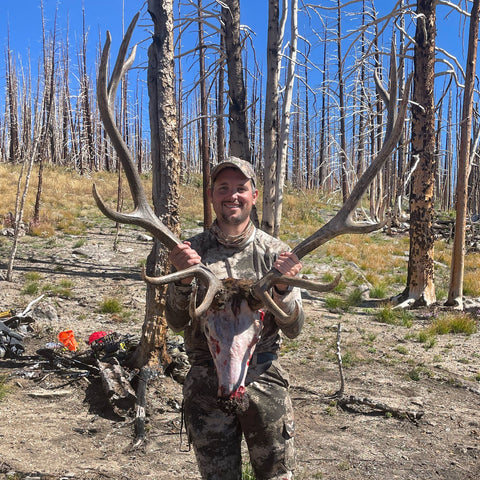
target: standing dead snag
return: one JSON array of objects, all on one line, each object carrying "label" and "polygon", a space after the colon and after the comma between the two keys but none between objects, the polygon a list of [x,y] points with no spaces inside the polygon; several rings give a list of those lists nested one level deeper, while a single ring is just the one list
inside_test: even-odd
[{"label": "standing dead snag", "polygon": [[406,287],[398,299],[405,304],[429,305],[435,302],[436,298],[434,280],[434,251],[435,235],[432,227],[434,215],[434,188],[437,157],[436,152],[436,136],[434,91],[435,69],[435,30],[436,2],[429,0],[417,0],[417,20],[415,42],[413,99],[412,106],[411,144],[412,160],[418,154],[419,163],[412,176],[412,185],[410,191],[410,246]]}]

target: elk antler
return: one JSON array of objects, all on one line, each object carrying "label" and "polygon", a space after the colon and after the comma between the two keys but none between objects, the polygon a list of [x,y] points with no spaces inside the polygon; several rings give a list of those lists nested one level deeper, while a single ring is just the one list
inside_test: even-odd
[{"label": "elk antler", "polygon": [[[130,40],[139,15],[138,12],[131,22],[122,41],[110,81],[107,86],[107,71],[111,40],[110,34],[107,30],[107,36],[101,57],[97,81],[97,97],[100,116],[106,132],[110,138],[125,171],[134,202],[134,210],[130,213],[117,212],[106,205],[93,184],[93,195],[98,207],[104,215],[116,222],[137,225],[148,231],[170,250],[182,241],[160,221],[149,204],[139,175],[130,152],[122,137],[116,125],[113,114],[116,91],[122,77],[133,63],[136,51],[135,45],[125,61]],[[193,312],[195,316],[200,316],[207,310],[214,296],[222,285],[215,276],[201,263],[193,268],[154,279],[145,276],[145,280],[158,285],[165,284],[193,274],[206,283],[207,287],[207,292],[203,301]]]},{"label": "elk antler", "polygon": [[[116,222],[140,226],[149,232],[169,249],[180,243],[180,239],[161,222],[150,206],[132,157],[115,123],[113,111],[116,91],[122,77],[132,64],[135,57],[136,47],[132,48],[130,55],[126,58],[129,43],[139,14],[132,20],[122,41],[110,81],[107,86],[107,70],[111,41],[111,37],[109,31],[102,52],[97,81],[97,95],[100,117],[124,168],[134,202],[134,210],[130,213],[117,212],[106,205],[93,184],[93,195],[97,205],[104,215]],[[406,94],[400,103],[394,127],[386,139],[382,148],[356,185],[350,196],[335,217],[292,250],[299,259],[334,237],[346,233],[368,233],[379,228],[384,224],[358,223],[353,221],[352,216],[355,208],[366,189],[394,149],[400,137],[406,115],[408,98]],[[324,285],[298,278],[283,276],[277,269],[271,269],[262,279],[252,284],[251,291],[254,297],[276,316],[279,321],[287,321],[291,318],[279,308],[268,293],[271,287],[280,283],[320,291],[332,290],[339,283],[340,275],[330,284]],[[191,303],[190,312],[192,316],[200,317],[208,309],[217,292],[222,288],[222,284],[206,266],[201,263],[185,270],[160,277],[149,277],[143,274],[145,280],[157,286],[194,276],[207,285],[204,299],[198,307]],[[409,91],[412,78],[410,74],[405,90]],[[389,109],[389,117],[394,114],[393,109]]]},{"label": "elk antler", "polygon": [[[397,117],[391,131],[385,139],[381,149],[366,170],[341,208],[333,218],[314,233],[303,241],[292,250],[300,259],[323,244],[337,236],[348,233],[369,233],[382,227],[386,222],[378,223],[355,222],[352,217],[355,209],[366,190],[395,148],[400,138],[404,125],[408,103],[408,95],[413,77],[411,73],[405,85],[405,94],[399,105]],[[276,305],[268,293],[272,285],[279,283],[287,283],[286,278],[281,276],[280,272],[273,268],[261,279],[251,286],[253,295],[260,301],[268,305],[269,309],[273,311],[276,317],[284,321],[288,321],[289,317],[280,309]],[[393,109],[389,109],[387,124],[390,120],[390,117],[396,113]],[[301,279],[295,279],[288,284],[302,286],[297,282]],[[283,279],[278,281],[279,276]]]},{"label": "elk antler", "polygon": [[130,24],[120,47],[119,53],[115,64],[111,79],[107,88],[107,70],[111,41],[111,37],[108,31],[106,41],[102,52],[97,81],[97,97],[100,114],[105,130],[110,138],[125,171],[133,198],[135,209],[130,213],[124,213],[118,212],[106,206],[96,189],[93,184],[93,195],[100,210],[109,218],[119,223],[132,224],[143,227],[170,249],[181,242],[157,217],[149,204],[138,173],[129,150],[123,139],[121,134],[116,125],[113,112],[116,91],[122,77],[134,61],[137,46],[133,47],[129,57],[125,60],[128,47],[139,13],[137,13]]},{"label": "elk antler", "polygon": [[206,267],[202,264],[197,264],[182,270],[158,277],[151,277],[146,275],[144,269],[142,269],[142,278],[147,282],[153,285],[164,285],[173,282],[192,277],[193,276],[208,285],[208,288],[200,305],[196,307],[191,302],[190,307],[190,315],[193,317],[198,317],[209,308],[216,294],[222,287],[221,281]]}]

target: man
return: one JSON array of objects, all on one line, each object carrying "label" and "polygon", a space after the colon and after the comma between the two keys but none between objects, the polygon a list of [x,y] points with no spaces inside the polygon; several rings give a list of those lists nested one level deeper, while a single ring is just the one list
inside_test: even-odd
[{"label": "man", "polygon": [[[277,321],[271,313],[265,313],[262,333],[248,370],[245,385],[250,402],[246,412],[225,412],[219,406],[217,400],[217,380],[206,338],[197,321],[192,322],[188,314],[188,305],[192,279],[184,279],[180,283],[170,284],[167,297],[166,316],[169,326],[175,331],[185,330],[185,345],[191,366],[183,387],[185,422],[189,438],[193,445],[202,478],[210,480],[242,480],[241,445],[242,432],[248,446],[251,463],[257,479],[292,479],[295,458],[293,445],[294,429],[293,410],[288,391],[288,379],[278,362],[277,353],[280,346],[280,329],[288,338],[294,338],[300,333],[304,319],[299,289],[280,285],[274,286],[272,294],[274,301],[287,313],[296,312],[290,322]],[[217,218],[210,229],[175,247],[170,254],[170,260],[178,271],[202,262],[220,279],[229,277],[257,280],[274,266],[282,275],[295,276],[300,272],[301,265],[297,257],[290,252],[286,244],[255,228],[250,219],[250,214],[258,196],[254,171],[249,163],[235,157],[230,157],[212,170],[209,197]]]}]

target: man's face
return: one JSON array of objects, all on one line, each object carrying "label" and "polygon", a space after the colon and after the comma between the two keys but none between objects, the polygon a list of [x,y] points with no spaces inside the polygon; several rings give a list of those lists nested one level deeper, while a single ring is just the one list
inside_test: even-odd
[{"label": "man's face", "polygon": [[256,202],[258,195],[258,190],[253,190],[251,181],[242,174],[239,170],[232,168],[226,168],[217,175],[211,193],[212,204],[218,220],[220,224],[239,225],[247,224],[250,216],[251,211]]}]

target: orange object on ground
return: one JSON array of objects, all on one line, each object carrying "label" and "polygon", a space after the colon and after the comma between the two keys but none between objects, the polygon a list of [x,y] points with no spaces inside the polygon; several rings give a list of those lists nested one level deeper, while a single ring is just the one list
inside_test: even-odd
[{"label": "orange object on ground", "polygon": [[76,351],[78,347],[78,344],[75,338],[72,330],[65,330],[67,331],[63,331],[58,334],[58,339],[68,350],[72,351]]}]

